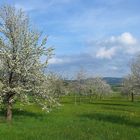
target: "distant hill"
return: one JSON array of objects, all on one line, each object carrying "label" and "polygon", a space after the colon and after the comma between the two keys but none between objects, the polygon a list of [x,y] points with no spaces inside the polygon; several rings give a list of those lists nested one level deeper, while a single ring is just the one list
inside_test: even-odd
[{"label": "distant hill", "polygon": [[108,84],[113,85],[120,85],[122,83],[123,79],[123,78],[109,77],[105,77],[103,78]]},{"label": "distant hill", "polygon": [[[105,81],[110,85],[115,86],[120,86],[123,80],[123,78],[109,77],[103,77],[105,78],[101,78]],[[65,82],[70,83],[76,82],[76,80],[65,80]],[[82,81],[85,82],[90,79],[94,79],[93,78],[89,78]]]}]

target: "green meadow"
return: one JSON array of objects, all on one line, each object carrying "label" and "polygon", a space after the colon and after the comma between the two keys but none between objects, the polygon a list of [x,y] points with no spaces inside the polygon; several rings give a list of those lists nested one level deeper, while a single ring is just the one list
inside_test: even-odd
[{"label": "green meadow", "polygon": [[53,109],[50,113],[46,113],[41,110],[38,106],[34,105],[30,105],[26,106],[20,110],[18,107],[18,105],[14,107],[13,119],[11,123],[6,122],[3,116],[3,112],[1,112],[0,125],[0,140],[140,140],[140,102],[136,101],[133,103],[125,99],[114,98],[110,99],[98,100],[94,100],[90,104],[87,99],[82,99],[81,103],[74,104],[74,99],[71,97],[64,97],[61,102],[61,107]]}]

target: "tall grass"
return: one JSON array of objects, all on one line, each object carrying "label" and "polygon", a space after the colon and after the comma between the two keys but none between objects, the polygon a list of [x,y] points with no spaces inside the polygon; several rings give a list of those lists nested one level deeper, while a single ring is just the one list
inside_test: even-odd
[{"label": "tall grass", "polygon": [[4,120],[3,114],[1,111],[0,132],[0,140],[140,140],[140,102],[136,102],[132,103],[126,100],[121,99],[108,99],[100,101],[95,100],[88,104],[88,99],[86,100],[83,99],[81,104],[75,105],[72,97],[65,97],[62,101],[62,106],[56,109],[49,113],[42,112],[36,105],[32,105],[24,107],[23,110],[19,110],[18,106],[15,107],[13,120],[11,124],[6,123]]}]

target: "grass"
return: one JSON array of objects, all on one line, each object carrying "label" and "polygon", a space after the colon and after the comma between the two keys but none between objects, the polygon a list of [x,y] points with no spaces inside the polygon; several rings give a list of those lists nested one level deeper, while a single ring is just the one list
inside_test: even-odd
[{"label": "grass", "polygon": [[132,103],[124,99],[111,99],[100,101],[93,101],[92,103],[88,103],[86,99],[80,104],[74,105],[72,98],[68,97],[62,100],[62,105],[59,109],[55,109],[50,113],[45,113],[40,110],[37,106],[34,105],[26,106],[22,111],[17,108],[14,109],[14,115],[12,123],[8,124],[5,122],[1,111],[0,130],[0,140],[140,140],[140,102],[136,102]]}]

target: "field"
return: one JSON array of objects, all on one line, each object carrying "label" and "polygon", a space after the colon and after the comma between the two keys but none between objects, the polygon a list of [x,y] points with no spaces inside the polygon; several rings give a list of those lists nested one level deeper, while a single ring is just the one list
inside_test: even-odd
[{"label": "field", "polygon": [[0,140],[140,140],[140,102],[137,101],[133,103],[125,99],[108,99],[100,101],[98,100],[91,102],[93,103],[88,103],[88,100],[85,100],[80,104],[75,105],[72,97],[68,97],[62,100],[62,106],[53,110],[53,111],[49,113],[45,113],[40,110],[37,106],[33,105],[27,106],[22,109],[24,110],[19,110],[18,107],[15,107],[13,120],[11,124],[5,122],[1,111],[0,130]]}]

